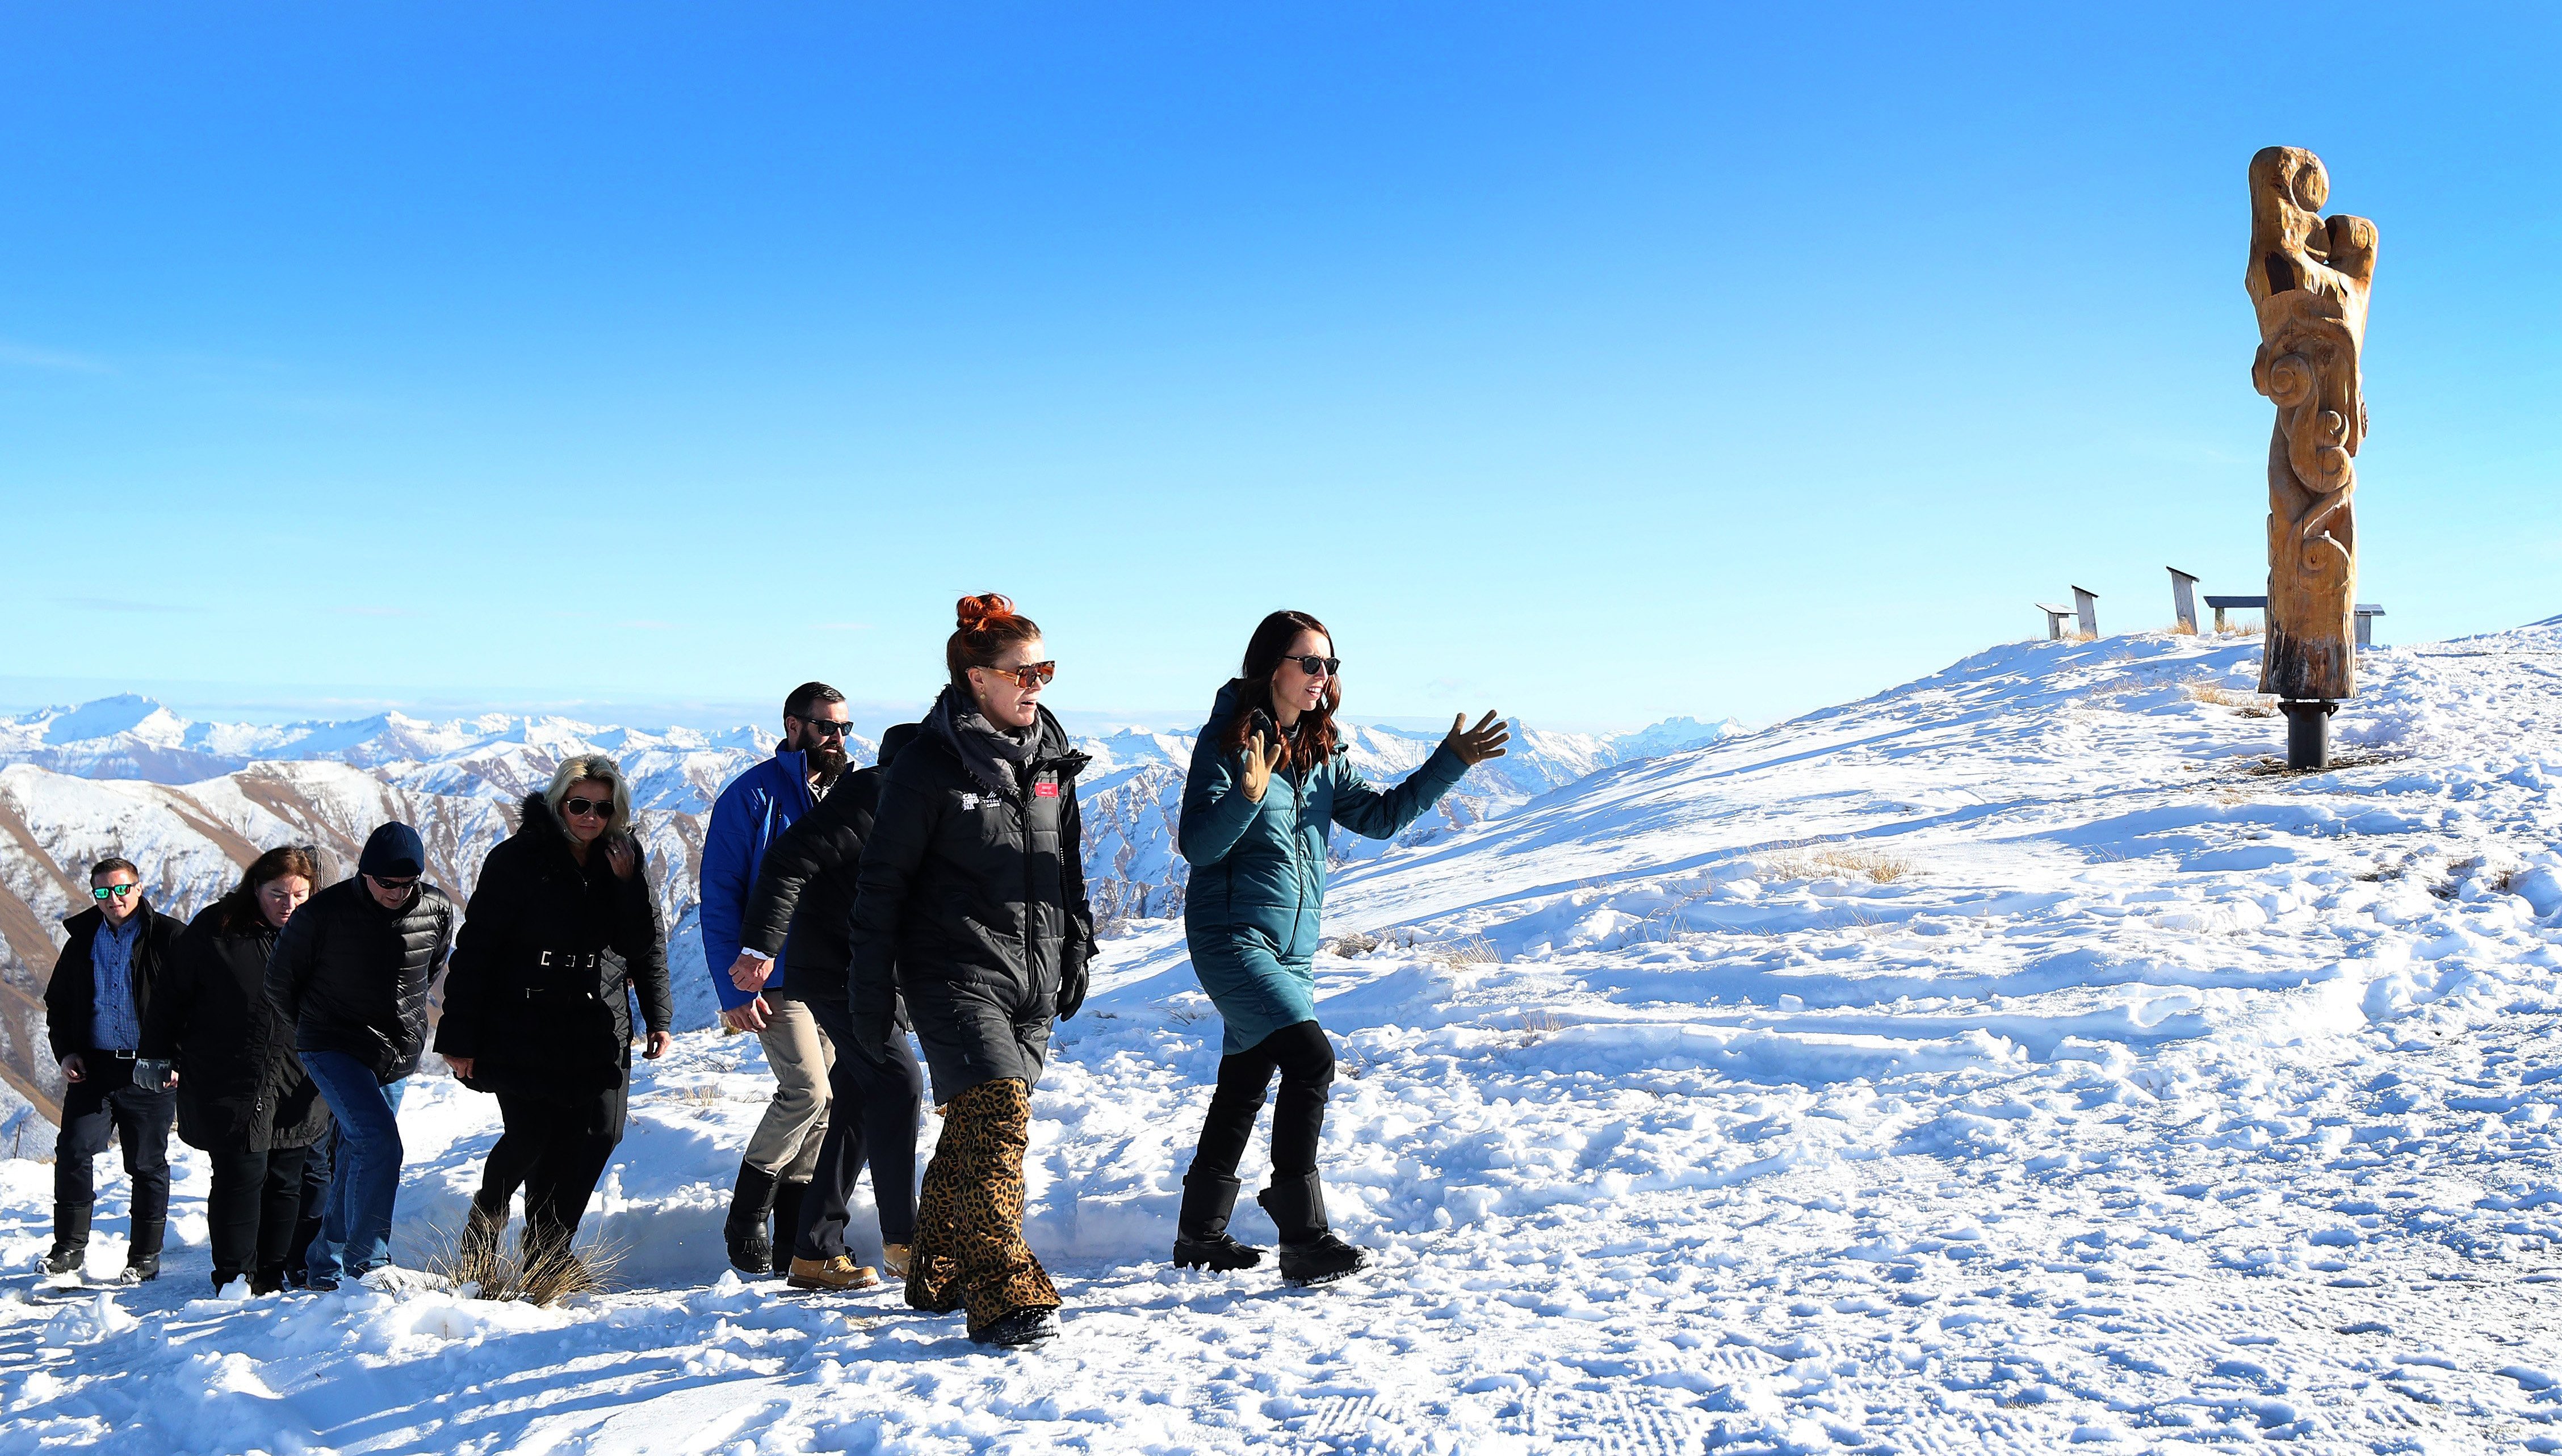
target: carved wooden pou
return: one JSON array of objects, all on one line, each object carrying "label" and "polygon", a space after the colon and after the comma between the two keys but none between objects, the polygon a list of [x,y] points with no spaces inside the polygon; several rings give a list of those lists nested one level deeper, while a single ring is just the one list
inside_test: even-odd
[{"label": "carved wooden pou", "polygon": [[2247,289],[2256,307],[2262,340],[2252,370],[2254,386],[2278,406],[2270,457],[2269,580],[2266,643],[2261,691],[2295,700],[2336,700],[2354,695],[2355,533],[2353,520],[2354,460],[2368,425],[2359,369],[2378,233],[2366,218],[2318,215],[2329,189],[2320,159],[2300,147],[2268,147],[2255,154],[2249,169],[2253,224]]}]

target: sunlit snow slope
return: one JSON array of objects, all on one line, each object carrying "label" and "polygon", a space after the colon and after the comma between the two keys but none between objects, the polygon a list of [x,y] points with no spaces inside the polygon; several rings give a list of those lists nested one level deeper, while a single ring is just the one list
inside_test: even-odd
[{"label": "sunlit snow slope", "polygon": [[[1337,1224],[1384,1253],[1378,1270],[1326,1292],[1283,1292],[1268,1271],[1213,1278],[1165,1266],[1180,1179],[1217,1054],[1217,1028],[1169,923],[1119,937],[1036,1097],[1030,1234],[1069,1299],[1068,1336],[1037,1354],[988,1357],[886,1293],[818,1301],[716,1280],[719,1208],[763,1079],[751,1044],[697,1033],[643,1080],[596,1237],[623,1250],[628,1291],[563,1311],[497,1307],[435,1293],[203,1303],[202,1165],[187,1166],[172,1274],[136,1295],[56,1288],[20,1272],[0,1313],[0,1446],[145,1450],[1778,1452],[2562,1450],[2562,1332],[2553,1311],[2562,914],[2562,625],[2364,654],[2364,694],[2340,715],[2344,766],[2316,776],[2271,773],[2282,724],[2255,713],[2256,641],[2139,637],[2001,647],[1872,699],[1567,786],[1505,817],[1343,869],[1332,891],[1320,1009],[1342,1052],[1326,1154]],[[439,1080],[411,1095],[400,1253],[418,1260],[457,1218],[496,1127],[488,1101]],[[30,1271],[45,1236],[48,1168],[8,1161],[0,1261]],[[111,1273],[122,1247],[100,1237],[91,1268]],[[101,1222],[121,1233],[119,1177]]]}]

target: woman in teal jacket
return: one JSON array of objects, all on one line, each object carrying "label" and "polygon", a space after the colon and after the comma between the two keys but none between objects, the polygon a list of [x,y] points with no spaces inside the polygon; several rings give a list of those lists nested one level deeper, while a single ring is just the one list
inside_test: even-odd
[{"label": "woman in teal jacket", "polygon": [[1257,1197],[1279,1229],[1283,1279],[1304,1285],[1339,1278],[1364,1266],[1368,1257],[1330,1232],[1315,1161],[1335,1059],[1316,1017],[1312,961],[1318,947],[1329,832],[1336,824],[1375,839],[1393,837],[1439,800],[1473,764],[1503,754],[1509,728],[1490,712],[1470,731],[1462,713],[1436,752],[1400,785],[1384,793],[1366,782],[1337,741],[1333,717],[1341,702],[1340,663],[1325,625],[1304,614],[1278,611],[1261,622],[1248,643],[1241,675],[1224,686],[1195,745],[1183,802],[1178,843],[1191,868],[1186,900],[1187,939],[1194,971],[1225,1021],[1225,1037],[1217,1084],[1186,1184],[1173,1260],[1182,1267],[1251,1268],[1261,1256],[1225,1232],[1240,1183],[1234,1175],[1276,1068],[1283,1078],[1273,1124],[1272,1185]]}]

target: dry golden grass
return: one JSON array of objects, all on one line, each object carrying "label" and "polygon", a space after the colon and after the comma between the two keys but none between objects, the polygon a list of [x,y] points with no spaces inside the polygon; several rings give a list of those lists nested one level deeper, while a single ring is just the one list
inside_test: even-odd
[{"label": "dry golden grass", "polygon": [[1880,852],[1836,847],[1815,848],[1772,863],[1771,871],[1775,877],[1786,879],[1810,879],[1846,876],[1859,876],[1881,884],[1896,882],[1915,872],[1917,866],[1908,859]]},{"label": "dry golden grass", "polygon": [[509,1253],[502,1235],[480,1244],[458,1236],[438,1241],[425,1262],[426,1271],[480,1299],[526,1302],[548,1307],[578,1296],[606,1293],[624,1252],[621,1246],[594,1242],[583,1251],[568,1246],[545,1244],[528,1257],[520,1238]]},{"label": "dry golden grass", "polygon": [[2211,684],[2193,683],[2187,687],[2187,693],[2193,700],[2237,709],[2244,717],[2271,717],[2277,714],[2277,700],[2274,696],[2225,688]]},{"label": "dry golden grass", "polygon": [[1491,941],[1481,935],[1468,935],[1430,947],[1430,953],[1435,958],[1453,966],[1492,964],[1500,962],[1501,957]]},{"label": "dry golden grass", "polygon": [[2168,631],[2171,635],[2189,637],[2199,636],[2199,629],[2184,622],[2179,622],[2171,625]]}]

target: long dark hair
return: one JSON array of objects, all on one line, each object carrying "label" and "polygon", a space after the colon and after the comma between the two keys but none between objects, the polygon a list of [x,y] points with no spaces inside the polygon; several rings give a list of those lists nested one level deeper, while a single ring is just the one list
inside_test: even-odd
[{"label": "long dark hair", "polygon": [[[1234,682],[1239,692],[1239,709],[1224,731],[1227,749],[1241,752],[1253,730],[1258,711],[1269,720],[1272,710],[1272,679],[1294,640],[1304,631],[1324,636],[1331,655],[1335,637],[1324,624],[1308,614],[1284,610],[1269,614],[1256,628],[1245,650],[1240,675]],[[1301,715],[1294,732],[1282,736],[1291,753],[1290,764],[1302,774],[1311,771],[1333,754],[1337,741],[1332,718],[1342,702],[1341,677],[1330,676],[1320,706]]]},{"label": "long dark hair", "polygon": [[280,846],[265,851],[245,869],[240,883],[219,902],[223,910],[222,929],[228,934],[243,934],[272,929],[258,901],[259,891],[269,883],[286,876],[300,876],[316,889],[319,879],[313,850],[303,846]]}]

